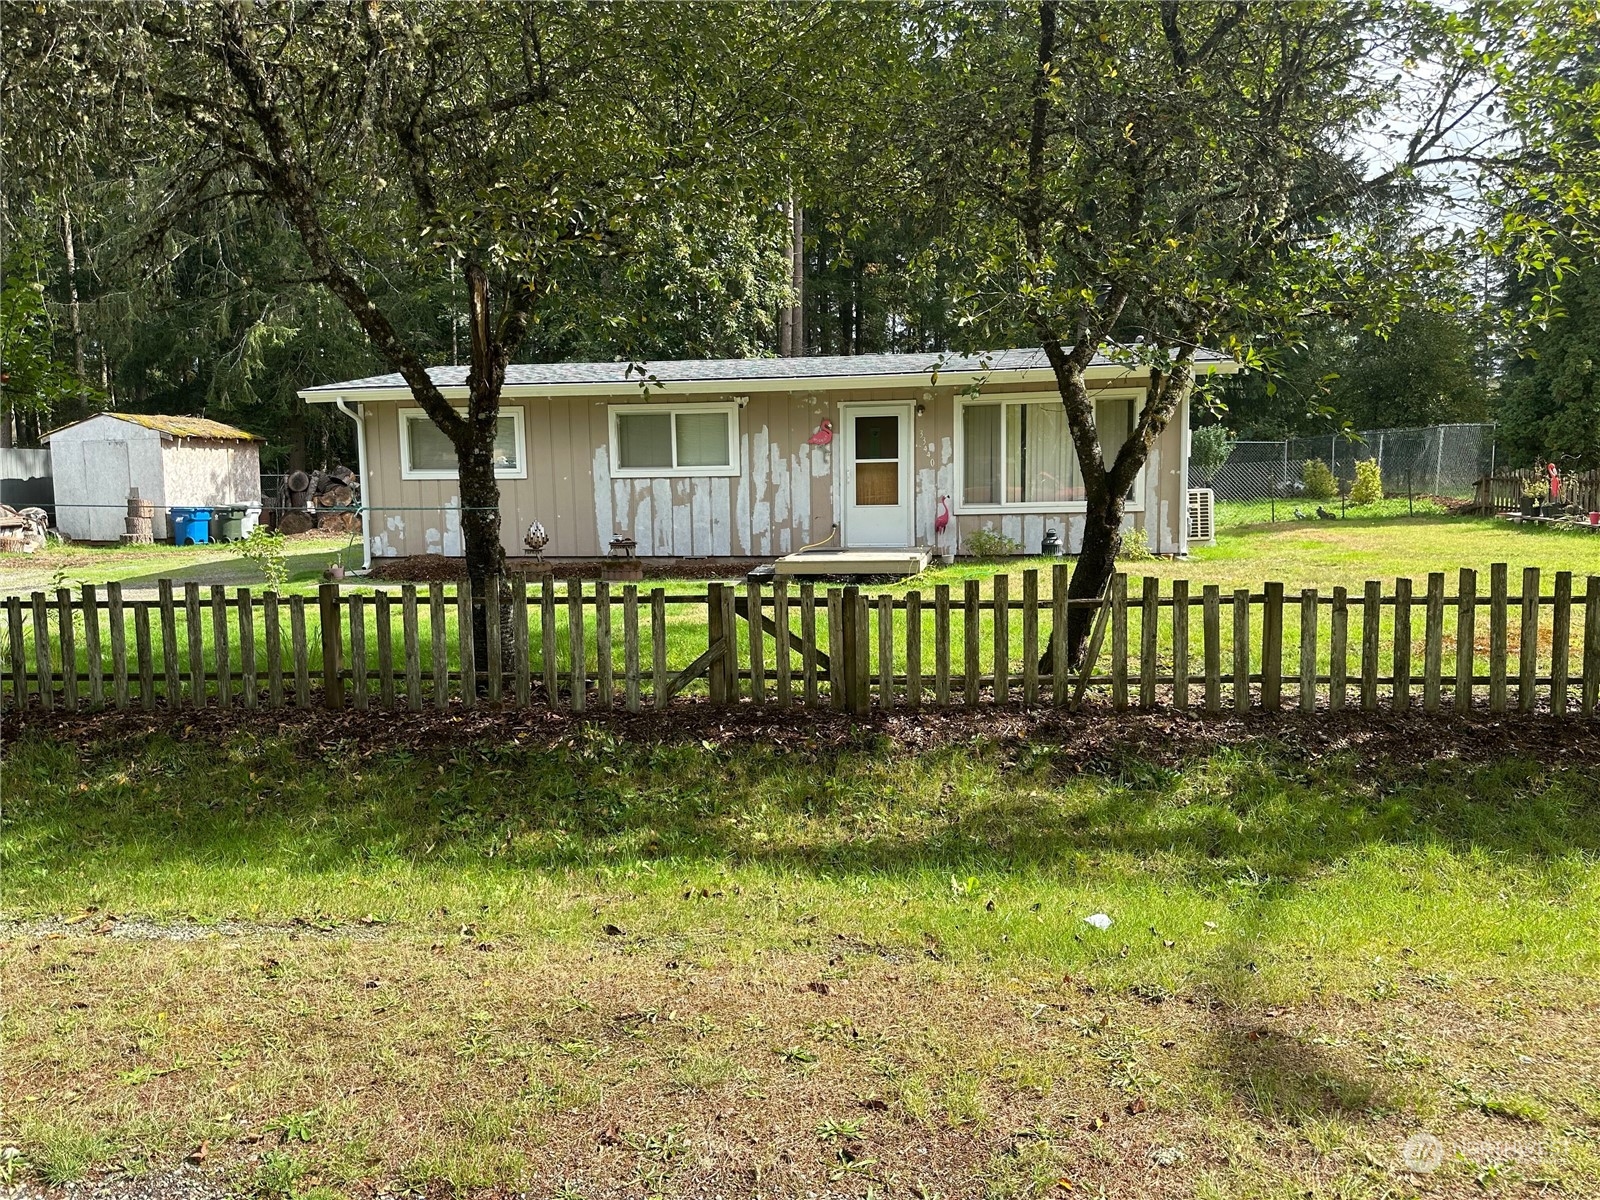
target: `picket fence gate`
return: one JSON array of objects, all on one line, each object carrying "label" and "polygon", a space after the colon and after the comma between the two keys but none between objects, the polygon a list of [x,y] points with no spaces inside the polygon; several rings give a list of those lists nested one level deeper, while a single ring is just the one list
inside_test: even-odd
[{"label": "picket fence gate", "polygon": [[[1495,564],[1482,594],[1476,570],[1461,569],[1452,594],[1439,572],[1417,593],[1410,578],[1289,594],[1282,583],[1225,591],[1216,585],[1114,575],[1102,597],[1068,601],[1066,566],[1056,566],[1045,597],[1038,570],[1023,571],[1017,597],[1006,574],[895,594],[848,586],[712,583],[696,594],[547,580],[487,588],[477,627],[471,586],[413,585],[370,593],[325,584],[315,597],[159,581],[157,599],[125,599],[117,583],[8,598],[5,705],[46,710],[311,707],[386,711],[542,705],[574,712],[662,709],[682,694],[705,695],[712,704],[876,710],[1008,705],[1077,707],[1092,689],[1118,709],[1164,705],[1213,713],[1326,708],[1533,711],[1594,715],[1600,702],[1600,575],[1589,575],[1580,593],[1570,571],[1557,572],[1547,594],[1538,568],[1526,568],[1513,592],[1506,564]],[[1092,625],[1083,665],[1070,670],[1062,649],[1069,608],[1088,609]],[[1039,665],[1046,645],[1053,650],[1049,671]]]}]

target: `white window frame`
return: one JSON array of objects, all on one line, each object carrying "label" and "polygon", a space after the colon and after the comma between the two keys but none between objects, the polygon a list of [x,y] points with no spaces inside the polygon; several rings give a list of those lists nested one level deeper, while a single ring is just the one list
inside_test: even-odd
[{"label": "white window frame", "polygon": [[[458,470],[414,468],[410,462],[411,451],[408,423],[414,419],[431,420],[423,409],[413,407],[398,409],[398,429],[400,445],[401,478],[405,480],[458,480]],[[508,470],[495,468],[496,478],[523,479],[528,478],[527,449],[523,408],[519,405],[502,407],[498,416],[512,418],[517,451],[517,468]],[[466,410],[458,408],[457,413],[465,417]]]},{"label": "white window frame", "polygon": [[[1060,405],[1062,401],[1057,392],[1029,392],[957,397],[954,425],[954,459],[955,477],[953,512],[958,515],[999,515],[1015,513],[1071,513],[1087,511],[1087,500],[1012,502],[971,504],[964,502],[964,410],[969,406],[988,406],[1023,403]],[[1097,389],[1093,396],[1096,407],[1103,400],[1133,401],[1133,420],[1136,424],[1146,392],[1142,389]],[[1142,512],[1145,507],[1145,467],[1141,466],[1132,488],[1133,498],[1125,503],[1124,512]],[[1006,422],[1002,416],[1000,451],[1002,496],[1008,483],[1004,477]]]},{"label": "white window frame", "polygon": [[[736,400],[723,402],[640,404],[608,405],[610,474],[613,479],[655,478],[738,477],[741,473],[739,447],[739,404]],[[618,427],[619,416],[646,413],[668,415],[671,434],[673,463],[677,461],[676,416],[681,413],[721,412],[727,415],[728,445],[728,465],[722,466],[621,467],[620,462]]]}]

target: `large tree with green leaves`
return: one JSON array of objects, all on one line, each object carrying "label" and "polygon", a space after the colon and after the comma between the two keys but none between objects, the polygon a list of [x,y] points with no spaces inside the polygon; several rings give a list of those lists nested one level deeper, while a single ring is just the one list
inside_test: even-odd
[{"label": "large tree with green leaves", "polygon": [[[1475,64],[1446,56],[1451,37],[1435,15],[1344,2],[1111,4],[1087,0],[1045,0],[1039,4],[961,9],[936,63],[928,128],[939,132],[928,161],[953,192],[952,254],[971,255],[970,328],[981,337],[998,329],[1041,345],[1054,374],[1083,475],[1088,510],[1082,549],[1069,588],[1073,598],[1096,596],[1113,573],[1127,495],[1155,440],[1195,388],[1195,351],[1210,343],[1254,364],[1259,335],[1292,327],[1334,305],[1375,304],[1372,293],[1396,291],[1426,254],[1423,239],[1395,237],[1396,207],[1424,171],[1463,157],[1456,135],[1466,116],[1488,102]],[[1107,353],[1150,370],[1147,398],[1125,443],[1103,456],[1086,372],[1097,353]],[[1440,51],[1438,86],[1384,161],[1370,164],[1351,150],[1393,102],[1402,52]],[[1067,644],[1076,659],[1086,638],[1088,613],[1077,609]]]},{"label": "large tree with green leaves", "polygon": [[[137,173],[154,201],[144,214],[152,241],[199,209],[230,203],[258,204],[278,214],[295,235],[307,278],[337,297],[380,358],[404,377],[418,403],[456,448],[468,575],[479,582],[503,571],[493,445],[506,366],[538,325],[563,320],[568,289],[659,232],[664,215],[716,202],[763,203],[769,154],[799,129],[803,100],[826,83],[813,49],[839,45],[839,28],[858,19],[848,9],[598,5],[266,3],[214,0],[198,4],[44,5],[15,13],[6,47],[7,148],[13,162],[45,176],[113,155],[117,169]],[[469,397],[460,411],[428,374],[431,347],[413,335],[388,301],[397,291],[383,272],[401,259],[410,280],[457,278]],[[19,128],[23,106],[47,119]]]}]

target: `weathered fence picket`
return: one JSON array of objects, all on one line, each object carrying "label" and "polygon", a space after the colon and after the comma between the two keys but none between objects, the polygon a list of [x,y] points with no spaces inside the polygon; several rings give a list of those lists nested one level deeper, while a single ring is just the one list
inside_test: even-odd
[{"label": "weathered fence picket", "polygon": [[[1068,600],[1066,567],[1053,570],[1047,595],[1038,570],[1024,569],[1019,588],[1002,577],[965,580],[958,599],[948,584],[900,592],[832,587],[820,603],[813,583],[712,583],[695,595],[568,581],[561,615],[550,578],[531,599],[526,582],[399,587],[400,650],[394,646],[394,593],[326,583],[312,596],[263,593],[158,581],[155,599],[128,600],[119,584],[37,592],[5,600],[4,699],[8,707],[74,711],[138,707],[254,709],[259,705],[419,711],[430,694],[435,708],[546,705],[578,712],[659,709],[693,684],[718,705],[831,706],[853,714],[951,704],[1073,707],[1094,688],[1118,709],[1203,705],[1204,711],[1345,708],[1470,712],[1486,695],[1489,711],[1506,712],[1513,682],[1517,710],[1593,715],[1600,699],[1600,576],[1553,575],[1527,567],[1514,594],[1506,564],[1491,565],[1487,654],[1477,644],[1478,574],[1465,568],[1451,595],[1444,573],[1432,572],[1414,595],[1410,577],[1368,582],[1356,597],[1343,588],[1287,590],[1276,581],[1234,590],[1114,575],[1100,599]],[[1093,632],[1084,662],[1069,662],[1066,632],[1074,606],[1091,610]],[[673,609],[701,622],[702,652],[672,645]],[[1231,643],[1221,610],[1231,608]],[[425,650],[420,605],[428,608]]]}]

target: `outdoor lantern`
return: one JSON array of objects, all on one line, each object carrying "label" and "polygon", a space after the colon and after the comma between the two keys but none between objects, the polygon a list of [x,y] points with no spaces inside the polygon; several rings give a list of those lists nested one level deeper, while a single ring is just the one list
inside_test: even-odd
[{"label": "outdoor lantern", "polygon": [[1042,538],[1040,550],[1041,555],[1049,557],[1062,557],[1064,549],[1060,536],[1053,527],[1047,529]]}]

